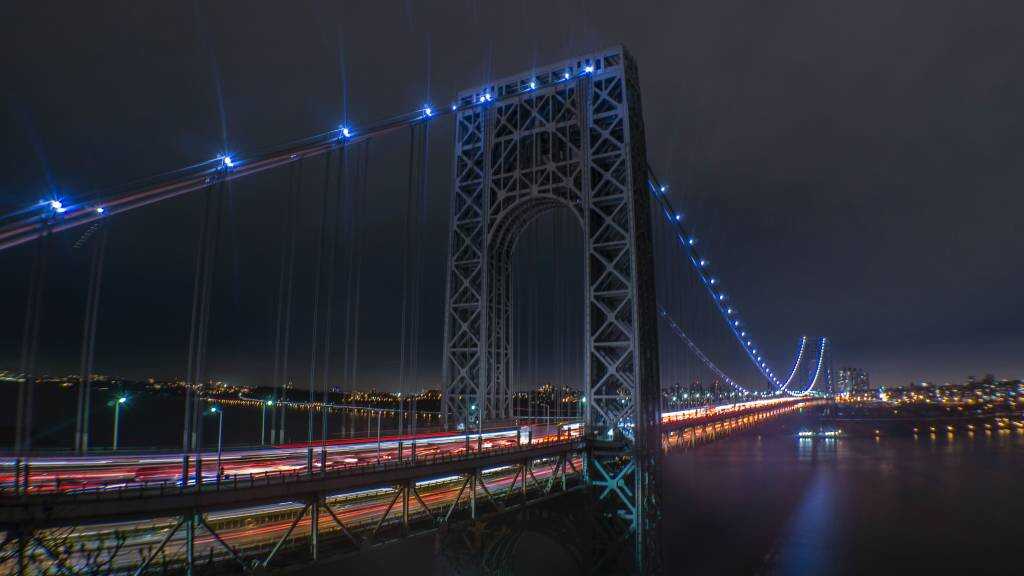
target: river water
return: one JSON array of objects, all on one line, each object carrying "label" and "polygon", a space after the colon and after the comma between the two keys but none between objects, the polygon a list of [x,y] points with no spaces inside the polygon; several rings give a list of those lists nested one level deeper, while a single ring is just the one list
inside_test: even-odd
[{"label": "river water", "polygon": [[813,424],[806,415],[779,420],[756,432],[733,436],[693,450],[669,454],[664,460],[664,540],[669,574],[1024,574],[1020,549],[1024,515],[1024,435],[1016,432],[865,437],[846,437],[836,440],[794,438],[797,428]]}]

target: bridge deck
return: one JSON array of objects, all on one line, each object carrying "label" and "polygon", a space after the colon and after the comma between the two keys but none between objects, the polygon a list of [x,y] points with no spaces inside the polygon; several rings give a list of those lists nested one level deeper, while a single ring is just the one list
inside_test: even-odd
[{"label": "bridge deck", "polygon": [[38,527],[87,522],[98,517],[107,521],[180,515],[195,510],[209,511],[256,505],[292,499],[297,500],[316,494],[328,494],[469,472],[485,468],[584,450],[584,441],[576,439],[544,442],[519,447],[487,450],[460,455],[439,455],[435,457],[397,462],[393,461],[310,474],[306,472],[273,473],[234,478],[228,481],[198,485],[162,484],[156,487],[127,487],[115,490],[62,494],[7,495],[0,497],[0,525],[29,524]]}]

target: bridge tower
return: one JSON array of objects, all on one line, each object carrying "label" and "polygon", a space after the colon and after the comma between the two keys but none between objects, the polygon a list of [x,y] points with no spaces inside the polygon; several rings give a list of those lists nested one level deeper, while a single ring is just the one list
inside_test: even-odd
[{"label": "bridge tower", "polygon": [[517,237],[530,221],[548,210],[567,206],[584,230],[586,425],[590,442],[585,473],[593,494],[592,567],[595,572],[655,573],[661,564],[658,549],[660,463],[658,355],[655,290],[644,129],[636,64],[624,48],[616,47],[529,71],[460,93],[455,106],[454,178],[451,207],[446,308],[443,407],[448,423],[506,419],[512,416],[512,257]]}]

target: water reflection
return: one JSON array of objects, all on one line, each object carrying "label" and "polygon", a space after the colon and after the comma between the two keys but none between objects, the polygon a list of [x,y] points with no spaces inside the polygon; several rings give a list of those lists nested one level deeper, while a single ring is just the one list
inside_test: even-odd
[{"label": "water reflection", "polygon": [[781,575],[793,575],[824,574],[833,560],[832,545],[834,527],[835,505],[834,483],[831,478],[831,474],[825,471],[818,471],[804,494],[803,499],[781,538],[781,545],[778,553],[777,573]]},{"label": "water reflection", "polygon": [[686,547],[669,544],[666,573],[707,574],[1019,574],[1012,555],[983,552],[1017,549],[1020,533],[1017,519],[1024,515],[1024,485],[1018,479],[1024,467],[1024,432],[994,430],[987,434],[958,430],[952,435],[944,426],[933,435],[926,425],[918,433],[846,435],[840,439],[796,438],[796,432],[815,424],[798,415],[763,424],[755,431],[740,432],[693,449],[671,451],[664,460],[663,526],[666,543],[686,543]]}]

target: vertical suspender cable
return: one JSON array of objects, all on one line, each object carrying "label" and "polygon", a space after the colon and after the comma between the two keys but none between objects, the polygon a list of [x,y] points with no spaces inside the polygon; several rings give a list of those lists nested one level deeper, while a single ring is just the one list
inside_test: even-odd
[{"label": "vertical suspender cable", "polygon": [[337,162],[335,198],[335,207],[333,211],[331,231],[328,248],[327,265],[327,288],[324,318],[322,376],[321,446],[321,465],[326,467],[326,450],[328,418],[331,340],[333,328],[333,306],[335,287],[336,270],[335,261],[340,232],[343,207],[342,202],[345,190],[343,183],[344,161],[344,155],[339,150]]},{"label": "vertical suspender cable", "polygon": [[91,397],[91,377],[93,366],[97,320],[108,231],[107,226],[101,225],[100,236],[93,245],[90,267],[90,271],[83,332],[78,400],[78,408],[76,414],[76,428],[75,449],[82,454],[87,453],[89,441]]},{"label": "vertical suspender cable", "polygon": [[[413,244],[414,248],[413,263],[414,268],[412,290],[412,327],[411,331],[412,341],[411,375],[412,387],[410,392],[416,396],[422,387],[417,386],[419,379],[419,348],[421,313],[421,292],[423,269],[422,247],[424,243],[423,232],[426,217],[427,195],[427,185],[429,158],[429,124],[423,124],[421,132],[419,157],[418,192],[418,204],[416,228]],[[414,432],[416,425],[414,412],[411,424]]]},{"label": "vertical suspender cable", "polygon": [[[343,353],[342,376],[340,380],[342,394],[351,389],[347,382],[350,372],[350,356],[354,290],[353,281],[356,251],[355,242],[356,237],[355,228],[357,222],[355,196],[357,169],[350,169],[350,164],[356,164],[355,160],[358,156],[359,148],[355,148],[352,154],[353,160],[350,160],[349,147],[345,146],[341,152],[341,160],[343,168],[339,173],[339,177],[344,185],[346,192],[345,196],[348,208],[345,216],[346,234],[346,259],[345,302],[344,315],[345,321],[343,335]],[[344,436],[346,415],[343,409],[340,413],[342,431]]]},{"label": "vertical suspender cable", "polygon": [[[362,255],[365,242],[365,233],[361,225],[361,219],[356,218],[360,225],[358,231],[356,250],[355,281],[355,297],[352,318],[352,353],[351,376],[350,381],[354,388],[358,375],[358,352],[360,320],[361,282]],[[357,216],[362,214],[365,209],[367,198],[368,164],[370,145],[370,140],[363,142],[361,164],[357,169],[358,177],[356,181],[356,210]]]},{"label": "vertical suspender cable", "polygon": [[[281,400],[286,400],[287,388],[289,381],[289,370],[292,317],[294,302],[294,273],[297,227],[297,220],[298,204],[303,185],[302,165],[301,160],[295,166],[290,191],[290,199],[287,218],[289,222],[288,245],[288,257],[287,278],[285,296],[285,311],[283,332],[281,348],[282,352],[279,388]],[[285,402],[280,402],[280,418],[278,436],[278,443],[285,443],[287,409]]]},{"label": "vertical suspender cable", "polygon": [[16,453],[20,454],[31,449],[32,436],[33,402],[35,379],[35,361],[37,352],[43,301],[42,297],[51,236],[50,221],[43,223],[44,230],[41,237],[37,243],[29,283],[29,296],[24,319],[20,370],[22,379],[19,385],[15,446]]},{"label": "vertical suspender cable", "polygon": [[198,391],[205,387],[209,328],[212,306],[212,288],[217,267],[217,257],[221,224],[223,215],[223,201],[228,192],[229,183],[223,179],[212,192],[216,195],[209,204],[211,211],[210,215],[211,223],[207,237],[206,253],[199,320],[197,339],[195,368],[196,390],[192,412],[194,430],[196,458],[196,481],[201,483],[202,401]]},{"label": "vertical suspender cable", "polygon": [[[191,451],[193,434],[192,427],[193,386],[195,381],[197,334],[199,327],[199,314],[201,303],[204,263],[207,255],[208,213],[208,206],[211,201],[212,185],[203,192],[200,227],[196,245],[192,303],[189,328],[189,338],[187,346],[187,363],[185,381],[186,390],[182,448],[185,453]],[[183,483],[186,479],[184,476],[187,471],[183,471]]]},{"label": "vertical suspender cable", "polygon": [[414,224],[414,213],[416,201],[415,186],[415,152],[417,141],[417,125],[413,123],[410,127],[410,132],[407,171],[407,191],[405,215],[405,227],[402,246],[402,283],[400,343],[398,432],[401,436],[403,425],[401,395],[406,391],[406,382],[408,375],[408,362],[407,353],[408,339],[409,293],[410,273],[409,269],[412,249],[412,236]]},{"label": "vertical suspender cable", "polygon": [[[278,400],[278,388],[280,380],[284,309],[285,305],[286,282],[289,278],[290,235],[292,230],[291,213],[293,202],[295,174],[299,162],[289,165],[288,180],[289,190],[285,197],[285,208],[283,215],[280,237],[281,241],[278,288],[276,301],[274,341],[274,354],[272,378],[271,382],[272,390],[271,399]],[[270,438],[270,445],[276,444],[276,417],[277,409],[272,407],[270,427],[271,431]]]},{"label": "vertical suspender cable", "polygon": [[308,381],[308,393],[307,442],[311,445],[314,437],[313,433],[314,427],[313,405],[315,401],[316,381],[316,371],[320,341],[319,329],[320,321],[320,302],[324,255],[327,250],[327,246],[329,234],[327,230],[330,198],[329,188],[331,169],[331,156],[332,152],[328,152],[324,161],[324,182],[322,196],[321,216],[317,233],[317,243],[314,272],[313,287],[311,345],[311,353]]}]

